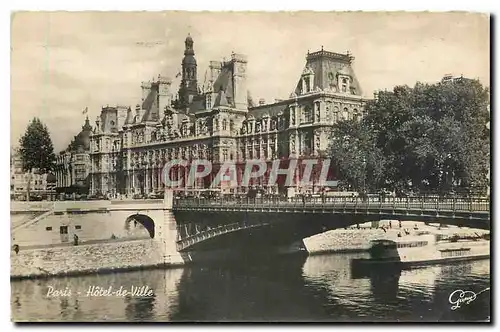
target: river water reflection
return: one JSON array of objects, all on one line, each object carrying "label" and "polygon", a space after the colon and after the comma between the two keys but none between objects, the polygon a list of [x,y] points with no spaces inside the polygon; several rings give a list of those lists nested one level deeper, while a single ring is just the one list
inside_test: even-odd
[{"label": "river water reflection", "polygon": [[[11,282],[11,308],[13,321],[251,321],[459,321],[486,320],[490,315],[490,290],[479,294],[474,301],[452,311],[449,299],[450,294],[457,289],[469,290],[477,293],[490,286],[490,260],[485,260],[447,265],[432,266],[413,270],[372,273],[367,276],[358,276],[351,273],[350,260],[364,254],[343,254],[305,257],[279,257],[274,260],[255,264],[192,266],[180,269],[152,270],[80,277],[17,281]],[[91,286],[129,290],[133,287],[148,286],[154,293],[151,297],[117,296],[86,296]],[[48,288],[65,291],[66,296],[47,297]]]}]

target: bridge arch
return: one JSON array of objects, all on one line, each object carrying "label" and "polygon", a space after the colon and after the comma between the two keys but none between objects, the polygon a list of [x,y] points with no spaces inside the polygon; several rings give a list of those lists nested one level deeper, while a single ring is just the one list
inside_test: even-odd
[{"label": "bridge arch", "polygon": [[139,213],[128,216],[125,222],[125,227],[127,230],[131,228],[133,223],[135,226],[137,223],[143,226],[148,232],[150,237],[153,238],[155,237],[155,225],[154,220],[150,217],[144,214],[137,214]]}]

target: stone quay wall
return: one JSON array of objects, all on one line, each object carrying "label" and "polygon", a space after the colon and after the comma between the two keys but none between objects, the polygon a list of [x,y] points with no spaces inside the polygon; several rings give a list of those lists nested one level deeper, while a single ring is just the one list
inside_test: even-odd
[{"label": "stone quay wall", "polygon": [[11,278],[15,279],[22,278],[30,278],[46,276],[82,274],[138,269],[158,266],[173,266],[185,264],[178,252],[165,253],[162,243],[153,239],[121,241],[85,245],[43,248],[20,251],[18,254],[11,252]]}]

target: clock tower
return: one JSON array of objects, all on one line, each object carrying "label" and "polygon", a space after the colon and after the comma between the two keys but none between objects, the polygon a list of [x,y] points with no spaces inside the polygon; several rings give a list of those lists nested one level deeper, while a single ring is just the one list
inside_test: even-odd
[{"label": "clock tower", "polygon": [[197,66],[193,45],[194,43],[192,38],[189,33],[185,41],[185,46],[184,57],[182,61],[182,78],[179,91],[179,97],[180,107],[184,108],[188,106],[191,102],[194,96],[198,95],[197,72]]}]

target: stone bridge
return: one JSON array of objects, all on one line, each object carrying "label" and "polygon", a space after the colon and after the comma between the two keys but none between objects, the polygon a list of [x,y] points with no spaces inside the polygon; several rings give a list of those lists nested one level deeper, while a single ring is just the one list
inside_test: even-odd
[{"label": "stone bridge", "polygon": [[418,197],[403,199],[394,198],[383,200],[376,198],[367,199],[323,197],[311,199],[226,199],[222,198],[214,200],[198,199],[179,199],[174,201],[173,208],[179,234],[177,245],[179,251],[201,250],[236,244],[255,248],[265,245],[284,245],[331,229],[342,228],[371,221],[392,220],[447,224],[489,230],[490,224],[489,200],[482,198],[456,199],[444,199],[433,197]]},{"label": "stone bridge", "polygon": [[[447,224],[485,229],[490,229],[490,217],[489,200],[481,198],[459,199],[442,199],[425,197],[387,200],[370,199],[332,198],[274,200],[270,199],[174,199],[172,191],[166,191],[164,200],[73,201],[51,202],[11,202],[11,233],[15,242],[25,247],[30,245],[25,238],[33,237],[35,243],[43,242],[45,234],[51,234],[52,238],[46,238],[48,245],[59,237],[58,228],[79,225],[74,232],[79,235],[81,242],[109,239],[110,235],[120,237],[124,228],[132,220],[142,225],[147,231],[147,235],[166,253],[209,251],[221,249],[264,250],[270,246],[285,246],[310,236],[330,230],[383,219]],[[27,217],[14,218],[15,214]],[[54,227],[54,232],[47,231]]]}]

